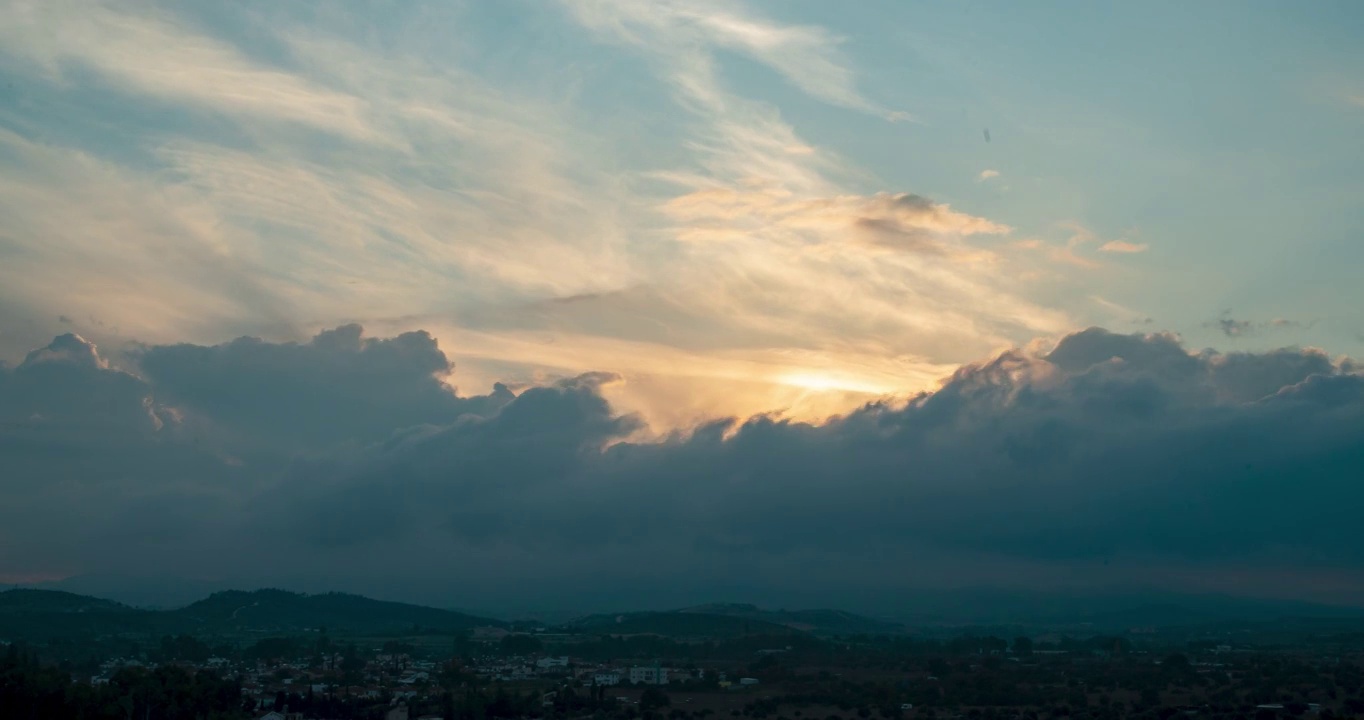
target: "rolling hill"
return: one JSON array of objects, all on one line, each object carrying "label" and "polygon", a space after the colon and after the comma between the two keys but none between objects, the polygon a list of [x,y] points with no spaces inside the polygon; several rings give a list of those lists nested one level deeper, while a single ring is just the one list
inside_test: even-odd
[{"label": "rolling hill", "polygon": [[147,632],[156,625],[151,613],[134,609],[112,601],[59,591],[26,589],[14,589],[0,592],[0,639],[51,639],[93,634],[115,634],[125,632]]},{"label": "rolling hill", "polygon": [[687,611],[668,611],[592,615],[570,622],[567,627],[578,632],[619,635],[639,635],[646,634],[672,638],[696,638],[719,639],[758,635],[779,636],[803,634],[800,630],[784,625],[756,618],[739,617],[730,615]]},{"label": "rolling hill", "polygon": [[0,614],[47,613],[55,614],[76,613],[116,613],[137,612],[123,604],[108,600],[59,591],[20,588],[0,592]]},{"label": "rolling hill", "polygon": [[457,612],[338,593],[311,595],[274,590],[220,592],[176,610],[144,610],[97,598],[50,590],[15,589],[0,592],[0,639],[46,639],[92,635],[138,634],[143,635],[188,634],[206,636],[253,635],[290,635],[322,627],[339,634],[360,635],[400,634],[410,632],[460,632],[478,626],[502,626],[502,622]]},{"label": "rolling hill", "polygon": [[849,635],[887,635],[905,632],[905,627],[898,623],[880,620],[843,611],[830,609],[792,610],[764,610],[750,604],[727,603],[702,605],[684,609],[678,612],[726,616],[766,622],[822,636]]},{"label": "rolling hill", "polygon": [[376,600],[357,595],[333,593],[311,595],[271,589],[250,592],[224,591],[170,613],[187,628],[221,631],[253,629],[286,632],[322,627],[342,632],[357,633],[390,633],[417,630],[444,632],[460,631],[479,626],[502,625],[499,621],[451,611],[403,603]]}]

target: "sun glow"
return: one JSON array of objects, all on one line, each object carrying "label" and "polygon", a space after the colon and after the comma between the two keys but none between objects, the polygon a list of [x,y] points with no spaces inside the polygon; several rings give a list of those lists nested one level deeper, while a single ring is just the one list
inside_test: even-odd
[{"label": "sun glow", "polygon": [[835,391],[880,394],[887,393],[891,390],[860,379],[839,374],[820,371],[801,371],[781,375],[777,380],[780,384],[798,387],[813,391]]}]

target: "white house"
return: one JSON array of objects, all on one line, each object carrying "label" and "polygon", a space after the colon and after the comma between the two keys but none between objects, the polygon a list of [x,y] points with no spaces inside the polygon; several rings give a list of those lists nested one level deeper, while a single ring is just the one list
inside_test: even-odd
[{"label": "white house", "polygon": [[537,667],[541,669],[547,669],[555,667],[566,667],[570,659],[566,656],[548,657],[542,658],[536,661]]}]

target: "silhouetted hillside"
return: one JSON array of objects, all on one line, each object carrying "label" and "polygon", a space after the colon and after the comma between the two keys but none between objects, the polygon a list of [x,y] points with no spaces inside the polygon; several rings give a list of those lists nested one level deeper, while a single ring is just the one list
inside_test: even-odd
[{"label": "silhouetted hillside", "polygon": [[402,603],[375,600],[361,596],[341,593],[331,593],[311,595],[270,589],[250,592],[223,591],[171,613],[186,625],[213,630],[256,629],[275,631],[296,631],[321,627],[344,632],[398,632],[415,630],[445,632],[460,631],[482,625],[501,625],[499,621],[456,612]]},{"label": "silhouetted hillside", "polygon": [[628,635],[639,634],[650,634],[673,638],[684,637],[727,638],[755,635],[773,636],[801,634],[801,630],[760,619],[687,611],[671,611],[667,612],[652,612],[590,615],[570,623],[569,627],[582,632]]},{"label": "silhouetted hillside", "polygon": [[698,606],[682,609],[681,613],[718,615],[767,622],[818,635],[875,635],[900,633],[905,631],[904,626],[898,623],[879,620],[843,611],[830,609],[794,610],[765,610],[749,604],[723,603]]},{"label": "silhouetted hillside", "polygon": [[456,612],[337,593],[310,595],[274,590],[219,592],[186,607],[170,611],[138,610],[107,600],[57,591],[18,589],[0,592],[0,638],[49,638],[79,635],[160,634],[226,635],[242,633],[268,633],[289,634],[322,627],[339,633],[374,634],[414,632],[460,632],[476,626],[503,624],[498,621]]},{"label": "silhouetted hillside", "polygon": [[33,612],[52,613],[132,612],[132,609],[120,603],[108,600],[59,591],[20,588],[0,592],[0,613],[29,613]]},{"label": "silhouetted hillside", "polygon": [[134,609],[112,601],[57,591],[26,589],[14,589],[0,592],[0,639],[52,639],[94,634],[103,635],[130,632],[144,632],[154,627],[155,623],[151,613]]},{"label": "silhouetted hillside", "polygon": [[1212,594],[1134,593],[1095,594],[1012,591],[986,588],[963,588],[943,591],[925,591],[903,603],[898,617],[909,625],[951,624],[1061,626],[1081,626],[1097,630],[1119,631],[1135,627],[1181,627],[1223,622],[1262,622],[1293,618],[1317,618],[1364,619],[1364,609],[1282,600],[1246,598]]}]

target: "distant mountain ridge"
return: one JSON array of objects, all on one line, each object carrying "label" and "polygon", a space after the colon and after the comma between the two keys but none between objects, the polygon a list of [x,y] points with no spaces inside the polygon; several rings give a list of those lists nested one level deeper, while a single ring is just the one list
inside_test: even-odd
[{"label": "distant mountain ridge", "polygon": [[685,608],[677,612],[719,615],[763,621],[819,635],[877,635],[902,633],[906,631],[905,626],[900,623],[872,618],[840,610],[830,609],[788,610],[765,610],[751,604],[737,603],[715,603]]},{"label": "distant mountain ridge", "polygon": [[[981,589],[923,591],[900,601],[893,621],[833,609],[771,610],[745,603],[711,603],[663,611],[590,614],[556,625],[570,631],[592,634],[653,635],[674,638],[731,638],[749,636],[812,636],[885,635],[916,631],[952,632],[952,628],[1046,628],[1079,633],[1283,621],[1364,623],[1364,609],[1285,601],[1218,596],[1151,593],[1098,594],[1021,592]],[[478,626],[510,627],[510,623],[480,615],[342,593],[307,594],[274,589],[218,591],[176,609],[154,611],[94,596],[47,589],[19,588],[0,592],[0,639],[72,637],[93,634],[293,635],[322,627],[339,634],[459,633]]]},{"label": "distant mountain ridge", "polygon": [[896,617],[908,625],[979,624],[1055,626],[1088,626],[1096,629],[1121,630],[1138,627],[1156,627],[1167,628],[1211,623],[1269,621],[1288,618],[1364,619],[1364,608],[1328,605],[1297,601],[1241,597],[1211,594],[1182,594],[1158,592],[1074,593],[1031,591],[1012,591],[989,588],[961,588],[950,590],[926,591],[904,603]]},{"label": "distant mountain ridge", "polygon": [[684,611],[667,611],[593,614],[570,622],[567,627],[580,632],[619,635],[655,635],[672,638],[704,637],[711,638],[729,638],[758,635],[777,636],[804,634],[798,629],[761,619],[682,610]]},{"label": "distant mountain ridge", "polygon": [[273,626],[299,629],[324,627],[341,629],[380,628],[389,630],[418,629],[448,631],[465,630],[476,626],[503,625],[501,621],[457,612],[404,603],[376,600],[358,595],[342,593],[304,594],[275,589],[264,589],[255,591],[222,591],[171,613],[179,617],[208,627],[235,626]]},{"label": "distant mountain ridge", "polygon": [[31,612],[54,613],[118,612],[135,612],[132,608],[114,601],[61,591],[23,588],[0,592],[0,613],[26,613]]},{"label": "distant mountain ridge", "polygon": [[132,608],[113,601],[52,590],[14,589],[0,592],[0,638],[57,637],[81,634],[114,634],[131,633],[223,635],[244,633],[292,634],[323,627],[342,633],[377,634],[418,631],[458,632],[481,626],[505,626],[500,620],[410,604],[375,600],[357,595],[330,593],[312,595],[271,589],[252,591],[222,591],[182,608],[171,610],[151,610]]}]

